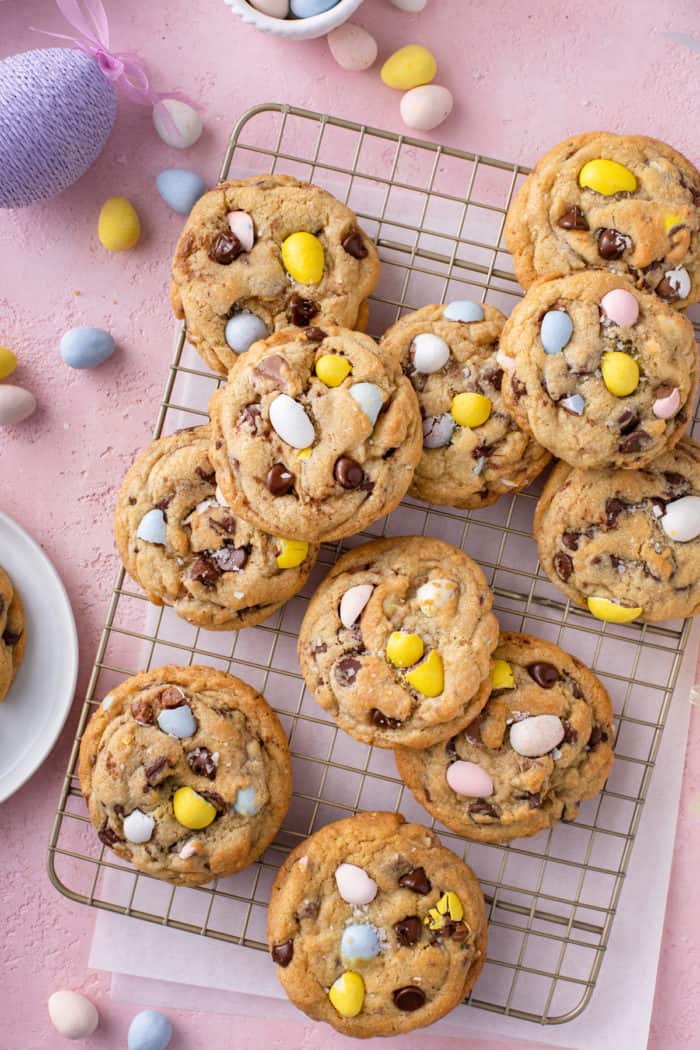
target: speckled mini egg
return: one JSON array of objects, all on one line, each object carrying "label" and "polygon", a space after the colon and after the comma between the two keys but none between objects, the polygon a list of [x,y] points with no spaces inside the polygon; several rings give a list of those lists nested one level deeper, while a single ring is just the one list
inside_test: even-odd
[{"label": "speckled mini egg", "polygon": [[99,1023],[99,1015],[97,1009],[91,1001],[81,994],[70,990],[60,990],[53,993],[48,1000],[48,1011],[51,1022],[56,1031],[66,1039],[78,1040],[87,1038],[95,1032]]},{"label": "speckled mini egg", "polygon": [[37,406],[36,400],[32,394],[24,388],[9,384],[1,384],[0,389],[0,425],[12,425],[23,421],[33,414]]},{"label": "speckled mini egg", "polygon": [[365,70],[372,66],[377,57],[378,47],[377,42],[371,34],[361,26],[347,21],[330,32],[327,38],[329,48],[333,58],[340,67],[348,71],[360,71]]},{"label": "speckled mini egg", "polygon": [[172,168],[160,172],[156,179],[156,186],[161,197],[172,209],[180,214],[188,215],[194,205],[204,193],[206,189],[205,181],[198,173],[185,169]]},{"label": "speckled mini egg", "polygon": [[94,368],[108,359],[115,350],[115,342],[110,333],[98,328],[86,326],[79,326],[66,331],[60,341],[60,351],[63,361],[70,367],[76,369],[87,369]]},{"label": "speckled mini egg", "polygon": [[202,134],[202,122],[198,113],[191,105],[178,99],[162,99],[154,105],[152,116],[155,129],[161,140],[171,147],[182,149],[186,149],[194,145]]},{"label": "speckled mini egg", "polygon": [[454,101],[451,92],[446,88],[439,85],[429,84],[416,87],[406,92],[400,101],[400,111],[403,122],[411,129],[423,131],[429,131],[435,128],[445,121],[452,111]]},{"label": "speckled mini egg", "polygon": [[137,1014],[132,1020],[128,1033],[128,1050],[166,1050],[172,1038],[173,1031],[169,1020],[160,1011],[146,1010]]}]

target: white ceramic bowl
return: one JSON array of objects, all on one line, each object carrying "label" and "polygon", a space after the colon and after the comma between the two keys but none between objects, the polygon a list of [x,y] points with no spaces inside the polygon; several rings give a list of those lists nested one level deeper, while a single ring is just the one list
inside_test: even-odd
[{"label": "white ceramic bowl", "polygon": [[245,0],[224,0],[231,10],[245,22],[265,32],[295,40],[319,38],[323,36],[346,21],[360,6],[363,0],[342,0],[326,12],[303,19],[280,19],[271,17],[260,12],[254,8]]}]

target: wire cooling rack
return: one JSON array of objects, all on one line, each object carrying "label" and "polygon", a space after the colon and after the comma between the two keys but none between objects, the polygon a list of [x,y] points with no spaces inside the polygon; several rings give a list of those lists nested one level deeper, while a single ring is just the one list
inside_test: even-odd
[{"label": "wire cooling rack", "polygon": [[[59,803],[49,846],[49,872],[54,885],[72,900],[190,932],[264,950],[266,906],[275,872],[288,849],[325,823],[364,809],[391,809],[428,825],[430,818],[398,780],[391,752],[367,748],[336,729],[303,686],[295,656],[296,634],[310,595],[341,549],[372,537],[429,533],[461,547],[481,563],[495,594],[495,610],[503,628],[544,636],[578,656],[598,673],[613,697],[617,729],[615,766],[605,791],[581,807],[579,821],[506,846],[469,843],[438,825],[443,840],[475,869],[485,891],[490,919],[489,959],[469,1001],[475,1006],[543,1024],[561,1023],[576,1017],[588,1003],[603,960],[688,633],[684,623],[621,626],[601,623],[569,604],[540,572],[530,528],[538,489],[501,498],[494,507],[468,513],[405,500],[400,509],[351,541],[325,546],[307,588],[264,625],[235,633],[213,633],[189,626],[167,609],[155,609],[121,571],[117,577]],[[168,662],[206,664],[235,673],[263,692],[278,713],[289,735],[294,767],[294,796],[281,833],[261,861],[239,874],[198,889],[176,888],[138,873],[102,846],[88,821],[75,770],[80,736],[92,709],[122,677]],[[521,294],[501,239],[506,210],[527,168],[286,106],[264,104],[244,114],[232,133],[220,177],[279,170],[325,186],[355,210],[367,232],[377,241],[384,266],[378,291],[371,301],[370,331],[377,336],[406,311],[452,298],[479,298],[509,312]],[[219,382],[187,344],[184,328],[179,333],[155,430],[156,436],[204,419],[209,397]]]}]

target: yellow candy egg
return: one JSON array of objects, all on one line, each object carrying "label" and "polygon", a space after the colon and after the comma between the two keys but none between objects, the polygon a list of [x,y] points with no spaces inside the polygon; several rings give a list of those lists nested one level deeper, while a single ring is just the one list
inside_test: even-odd
[{"label": "yellow candy egg", "polygon": [[283,569],[296,567],[302,564],[305,560],[308,554],[309,543],[305,541],[292,540],[276,537],[276,543],[279,549],[276,560],[278,567]]},{"label": "yellow candy egg", "polygon": [[364,982],[360,974],[354,971],[345,971],[333,984],[328,993],[331,1004],[342,1017],[351,1018],[357,1016],[363,1008],[365,993],[365,987]]},{"label": "yellow candy egg", "polygon": [[592,615],[601,620],[614,623],[627,623],[633,621],[644,612],[642,607],[626,607],[602,597],[588,597],[587,602],[588,608]]},{"label": "yellow candy egg", "polygon": [[449,918],[453,921],[461,921],[464,915],[464,911],[462,903],[458,895],[452,891],[446,891],[438,901],[437,906],[438,912],[442,915],[449,914]]},{"label": "yellow candy egg", "polygon": [[383,65],[380,73],[382,81],[389,87],[401,90],[407,90],[430,83],[435,77],[437,70],[437,63],[432,53],[422,45],[411,44],[401,48],[392,54]]},{"label": "yellow candy egg", "polygon": [[287,237],[282,244],[282,258],[285,269],[295,282],[302,284],[317,284],[321,280],[324,270],[324,252],[322,244],[317,237],[307,232],[297,232]]},{"label": "yellow candy egg", "polygon": [[505,689],[514,687],[514,679],[512,667],[508,662],[502,659],[495,659],[491,674],[492,685],[494,689]]},{"label": "yellow candy egg", "polygon": [[351,364],[347,359],[337,354],[324,354],[317,361],[315,367],[315,372],[318,378],[328,387],[335,387],[339,386],[351,371]]},{"label": "yellow candy egg", "polygon": [[492,408],[492,403],[488,397],[474,392],[466,392],[456,395],[453,399],[451,405],[451,413],[456,423],[463,427],[475,428],[486,422],[490,416]]},{"label": "yellow candy egg", "polygon": [[444,675],[442,659],[436,650],[432,650],[424,662],[407,673],[406,679],[416,690],[429,697],[436,697],[443,691],[444,683]]},{"label": "yellow candy egg", "polygon": [[685,220],[683,215],[672,213],[665,216],[664,221],[664,227],[667,233],[669,232],[674,228],[684,223]]},{"label": "yellow candy egg", "polygon": [[387,659],[395,666],[403,668],[411,666],[420,660],[424,652],[424,643],[418,635],[399,631],[395,631],[389,637],[386,650]]},{"label": "yellow candy egg", "polygon": [[311,455],[312,449],[308,447],[297,452],[296,458],[299,460],[307,460]]},{"label": "yellow candy egg", "polygon": [[104,203],[100,212],[98,223],[98,237],[104,248],[112,252],[117,252],[130,250],[138,243],[141,233],[140,221],[137,212],[131,203],[123,197],[111,197]]},{"label": "yellow candy egg", "polygon": [[0,379],[4,379],[8,377],[13,373],[17,366],[17,359],[15,354],[7,348],[0,346]]},{"label": "yellow candy egg", "polygon": [[636,361],[629,354],[617,351],[603,353],[601,368],[603,380],[608,391],[616,397],[624,397],[634,392],[639,384],[639,367]]},{"label": "yellow candy egg", "polygon": [[216,808],[190,787],[180,787],[173,796],[173,807],[175,818],[182,826],[195,830],[203,829],[213,822],[216,816]]},{"label": "yellow candy egg", "polygon": [[634,192],[637,187],[637,180],[632,171],[617,162],[601,158],[589,161],[581,168],[578,178],[579,184],[582,188],[589,188],[600,194],[607,196],[622,192]]}]

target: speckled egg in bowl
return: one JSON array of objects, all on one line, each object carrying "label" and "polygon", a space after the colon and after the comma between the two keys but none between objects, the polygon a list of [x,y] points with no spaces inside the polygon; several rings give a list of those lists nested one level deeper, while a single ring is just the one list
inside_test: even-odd
[{"label": "speckled egg in bowl", "polygon": [[[363,0],[340,0],[327,10],[305,17],[275,17],[255,8],[248,0],[224,0],[234,13],[245,22],[265,32],[296,40],[322,37],[346,21],[362,4]],[[259,7],[268,6],[272,10],[278,6],[274,3],[266,3],[262,1]],[[280,2],[280,7],[284,8],[284,3]]]}]

